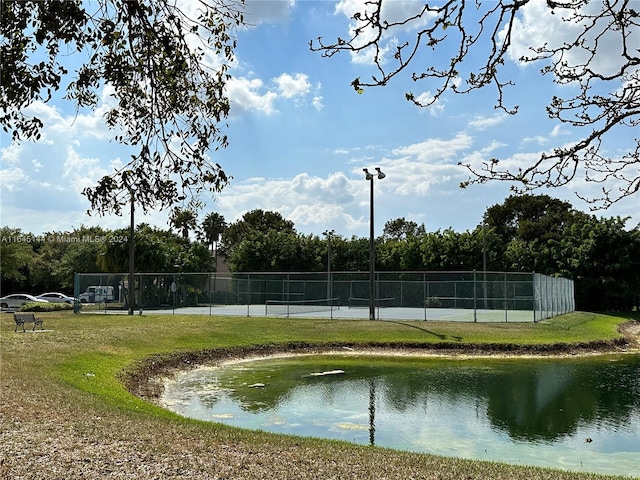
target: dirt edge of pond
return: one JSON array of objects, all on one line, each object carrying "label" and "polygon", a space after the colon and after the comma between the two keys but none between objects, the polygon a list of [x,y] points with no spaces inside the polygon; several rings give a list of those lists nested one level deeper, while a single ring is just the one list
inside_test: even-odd
[{"label": "dirt edge of pond", "polygon": [[142,399],[157,404],[163,390],[164,379],[186,369],[204,365],[215,365],[232,361],[280,355],[327,353],[384,354],[423,356],[468,356],[481,357],[510,356],[552,357],[582,356],[609,353],[632,353],[640,351],[640,321],[630,321],[618,326],[621,337],[611,340],[580,343],[565,343],[534,345],[504,344],[500,343],[478,344],[446,342],[434,344],[403,342],[390,343],[362,342],[333,342],[318,344],[302,342],[294,342],[279,344],[267,344],[220,348],[195,351],[180,351],[167,354],[152,355],[122,371],[120,379],[127,390]]}]

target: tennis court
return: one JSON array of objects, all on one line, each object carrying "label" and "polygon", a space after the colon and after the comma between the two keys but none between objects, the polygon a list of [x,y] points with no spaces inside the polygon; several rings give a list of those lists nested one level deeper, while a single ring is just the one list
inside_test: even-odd
[{"label": "tennis court", "polygon": [[[219,275],[215,273],[139,273],[135,275],[135,312],[166,314],[232,315],[242,317],[271,317],[357,319],[369,319],[369,302],[370,280],[367,272],[302,272],[257,272]],[[573,282],[567,279],[523,272],[378,272],[375,278],[375,319],[382,320],[487,322],[534,322],[574,310]],[[86,290],[112,287],[113,296],[102,303],[83,304],[79,312],[128,313],[129,290],[127,274],[75,274],[75,297]]]},{"label": "tennis court", "polygon": [[[532,322],[540,319],[534,319],[534,311],[516,310],[503,311],[489,310],[475,310],[439,308],[417,308],[389,307],[376,309],[376,320],[386,321],[431,321],[488,322]],[[159,314],[168,315],[179,314],[215,316],[262,317],[319,318],[350,320],[369,320],[369,308],[335,306],[329,309],[310,312],[291,312],[287,315],[267,314],[266,305],[253,304],[255,305],[208,305],[185,307],[173,309],[143,309],[142,314]],[[127,309],[101,309],[88,306],[80,311],[87,313],[120,314],[127,314]],[[135,314],[141,314],[139,309]]]}]

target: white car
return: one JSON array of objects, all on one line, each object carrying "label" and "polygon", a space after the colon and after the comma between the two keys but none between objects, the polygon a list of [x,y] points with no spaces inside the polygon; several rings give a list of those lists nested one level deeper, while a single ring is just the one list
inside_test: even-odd
[{"label": "white car", "polygon": [[2,309],[15,308],[19,308],[26,303],[37,302],[50,303],[46,300],[37,298],[34,296],[27,294],[11,294],[4,297],[0,298],[0,306]]},{"label": "white car", "polygon": [[36,298],[45,300],[49,302],[56,303],[61,303],[74,304],[74,298],[68,296],[58,292],[48,292],[37,296]]}]

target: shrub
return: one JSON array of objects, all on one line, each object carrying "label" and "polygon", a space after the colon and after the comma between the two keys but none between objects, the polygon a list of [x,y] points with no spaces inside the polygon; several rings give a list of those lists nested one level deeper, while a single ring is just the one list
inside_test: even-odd
[{"label": "shrub", "polygon": [[73,310],[73,305],[65,303],[55,303],[51,302],[47,303],[41,302],[31,302],[23,304],[19,311],[28,312],[50,312],[68,310]]}]

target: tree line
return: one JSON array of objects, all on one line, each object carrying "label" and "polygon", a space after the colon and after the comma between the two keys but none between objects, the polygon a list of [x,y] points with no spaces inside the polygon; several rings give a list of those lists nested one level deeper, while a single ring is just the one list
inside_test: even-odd
[{"label": "tree line", "polygon": [[[381,236],[374,238],[377,271],[530,271],[569,278],[575,280],[577,308],[583,310],[629,310],[640,304],[640,226],[627,230],[625,218],[600,218],[576,210],[568,203],[543,195],[518,195],[487,209],[480,224],[471,230],[459,232],[449,229],[427,232],[424,226],[400,217],[386,222]],[[241,219],[229,224],[218,213],[210,213],[198,224],[196,212],[186,209],[175,209],[170,216],[171,229],[162,229],[142,223],[135,227],[135,272],[215,272],[216,257],[222,256],[231,272],[280,271],[326,271],[330,265],[331,271],[369,271],[369,238],[352,236],[348,238],[332,231],[319,235],[298,233],[293,222],[278,213],[258,209],[245,213]],[[73,293],[74,273],[125,272],[128,268],[128,229],[108,231],[99,227],[81,227],[69,232],[52,232],[36,236],[8,226],[1,229],[2,293],[58,291]]]}]

